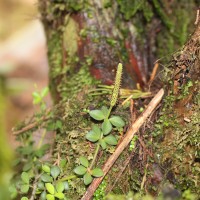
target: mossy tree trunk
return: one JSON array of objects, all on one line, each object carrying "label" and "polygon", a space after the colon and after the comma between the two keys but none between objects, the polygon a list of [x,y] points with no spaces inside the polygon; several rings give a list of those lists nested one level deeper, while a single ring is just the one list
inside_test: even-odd
[{"label": "mossy tree trunk", "polygon": [[[39,5],[48,40],[48,46],[50,70],[50,87],[55,103],[64,102],[68,99],[75,96],[84,86],[92,83],[90,75],[100,80],[105,84],[112,84],[117,63],[123,62],[125,69],[122,87],[135,88],[137,82],[144,91],[150,87],[147,83],[155,61],[164,56],[162,60],[164,67],[162,75],[166,79],[159,83],[165,86],[166,96],[157,119],[152,118],[155,124],[145,128],[145,134],[141,130],[140,135],[145,146],[141,147],[138,154],[134,159],[137,164],[130,164],[132,173],[131,178],[133,185],[128,188],[137,191],[141,189],[157,194],[162,186],[168,181],[181,190],[190,189],[194,192],[198,193],[200,167],[199,162],[200,155],[198,150],[200,146],[199,121],[199,108],[200,98],[199,91],[200,41],[200,29],[198,24],[194,33],[186,43],[189,34],[194,27],[196,1],[140,1],[114,1],[110,0],[106,1],[91,0],[85,1],[63,1],[56,3],[49,1],[40,1]],[[149,157],[147,149],[151,150],[153,156]],[[154,85],[153,89],[160,89],[159,85]],[[141,188],[140,184],[145,178],[145,182]],[[142,159],[142,165],[137,163]],[[181,47],[185,43],[185,46]]]}]

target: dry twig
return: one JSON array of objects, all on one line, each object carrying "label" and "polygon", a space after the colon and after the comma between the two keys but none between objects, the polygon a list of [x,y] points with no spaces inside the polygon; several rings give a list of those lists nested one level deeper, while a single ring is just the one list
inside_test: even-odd
[{"label": "dry twig", "polygon": [[43,122],[49,120],[49,117],[43,116],[40,120],[40,121],[36,121],[30,124],[29,124],[21,129],[16,131],[13,131],[13,135],[17,135],[25,132],[31,130],[36,127],[41,123],[41,121]]},{"label": "dry twig", "polygon": [[122,152],[132,139],[135,134],[143,124],[160,102],[161,101],[164,94],[164,90],[162,88],[155,96],[151,101],[144,112],[139,116],[137,120],[133,123],[123,139],[123,140],[116,149],[115,151],[109,158],[103,167],[102,171],[103,169],[104,174],[102,177],[96,178],[93,181],[82,198],[80,199],[83,200],[90,200],[92,197],[95,191],[98,187],[101,182],[110,169],[117,159]]},{"label": "dry twig", "polygon": [[148,83],[149,84],[151,84],[155,78],[159,65],[159,64],[160,63],[156,62],[153,68],[153,70],[151,74],[150,79]]}]

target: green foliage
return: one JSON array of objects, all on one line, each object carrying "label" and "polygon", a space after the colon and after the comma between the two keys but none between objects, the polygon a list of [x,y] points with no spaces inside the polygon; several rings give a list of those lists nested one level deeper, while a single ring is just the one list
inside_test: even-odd
[{"label": "green foliage", "polygon": [[128,20],[135,15],[138,10],[141,9],[144,2],[144,0],[138,0],[134,1],[130,0],[117,0],[118,5],[119,3],[120,8],[120,12],[124,14],[125,19]]},{"label": "green foliage", "polygon": [[28,200],[28,198],[26,197],[22,197],[21,200]]},{"label": "green foliage", "polygon": [[135,148],[137,140],[138,140],[138,136],[136,134],[131,141],[129,148],[130,152],[131,151]]},{"label": "green foliage", "polygon": [[89,168],[89,163],[87,159],[88,158],[86,158],[82,156],[79,158],[80,162],[81,165],[77,166],[74,170],[74,172],[78,175],[83,176],[84,184],[87,185],[91,183],[94,177],[99,177],[103,176],[103,171],[99,168],[97,168],[91,169],[91,165]]},{"label": "green foliage", "polygon": [[100,121],[106,118],[107,117],[103,115],[105,114],[100,110],[93,110],[89,112],[90,116],[96,120]]},{"label": "green foliage", "polygon": [[117,141],[115,136],[110,134],[113,128],[114,127],[118,128],[118,129],[123,127],[125,124],[125,122],[118,116],[113,116],[109,118],[109,109],[103,106],[101,110],[93,110],[89,112],[90,116],[94,119],[99,121],[103,121],[101,128],[96,125],[93,125],[92,130],[87,133],[85,138],[92,142],[99,142],[102,148],[105,149],[106,149],[107,145],[117,145]]},{"label": "green foliage", "polygon": [[110,106],[109,110],[108,108],[104,106],[99,110],[98,109],[89,111],[88,114],[89,112],[90,117],[97,121],[103,121],[100,128],[97,124],[92,126],[92,130],[87,133],[86,135],[86,139],[90,141],[90,142],[97,143],[95,154],[92,161],[90,167],[88,161],[86,157],[81,156],[79,159],[81,165],[77,166],[74,170],[75,173],[81,176],[83,176],[84,184],[87,185],[91,183],[94,177],[99,177],[103,176],[103,171],[99,168],[94,168],[93,170],[93,166],[99,150],[100,145],[104,151],[106,149],[108,145],[113,145],[111,146],[117,145],[117,140],[115,136],[111,134],[111,132],[114,126],[117,130],[118,129],[122,128],[125,124],[121,117],[117,116],[113,116],[109,118],[111,110],[116,103],[117,101],[120,85],[122,73],[122,69],[123,69],[121,62],[118,66],[118,70],[117,70],[115,83],[113,91],[112,98],[110,102]]},{"label": "green foliage", "polygon": [[[65,196],[64,193],[68,187],[67,188],[65,187],[66,183],[66,181],[61,181],[59,178],[60,174],[61,176],[61,171],[60,167],[56,166],[52,166],[44,165],[42,167],[43,172],[38,181],[37,188],[37,194],[41,196],[39,197],[42,199],[64,199]],[[49,170],[50,168],[50,172]],[[68,183],[67,184],[68,186]]]},{"label": "green foliage", "polygon": [[43,88],[41,92],[36,92],[36,91],[32,93],[33,99],[33,104],[39,104],[41,108],[41,111],[44,111],[46,109],[46,105],[44,101],[44,97],[47,96],[48,92],[49,92],[49,88],[48,87],[44,87],[46,88]]},{"label": "green foliage", "polygon": [[182,193],[182,199],[185,200],[197,200],[198,198],[199,197],[195,194],[190,192],[192,191],[188,190],[190,189],[186,190]]},{"label": "green foliage", "polygon": [[107,183],[105,179],[104,179],[99,186],[95,192],[93,198],[93,200],[97,200],[102,199],[100,200],[105,200],[106,193],[105,190],[106,192]]},{"label": "green foliage", "polygon": [[125,124],[125,122],[118,116],[114,116],[109,119],[109,120],[113,126],[118,127],[116,128],[120,128],[124,126]]},{"label": "green foliage", "polygon": [[[66,181],[66,178],[61,178],[62,174],[63,168],[66,164],[66,159],[62,159],[60,162],[60,167],[51,165],[52,164],[38,162],[39,157],[35,157],[35,152],[31,149],[20,147],[20,151],[22,152],[28,157],[33,158],[31,159],[29,165],[32,167],[24,167],[22,168],[27,170],[26,171],[22,171],[20,179],[15,180],[15,183],[10,186],[9,190],[11,199],[15,199],[18,195],[19,196],[23,195],[21,199],[29,199],[30,195],[31,194],[36,197],[36,196],[42,200],[55,199],[55,200],[60,199],[64,199],[66,191],[69,190],[69,186],[68,181]],[[40,154],[41,158],[43,156],[45,152],[44,152]],[[25,197],[24,195],[25,194],[29,197]],[[67,177],[67,180],[70,180],[70,178],[68,179]],[[32,188],[36,188],[36,190],[34,189]],[[18,161],[17,164],[19,165]]]}]

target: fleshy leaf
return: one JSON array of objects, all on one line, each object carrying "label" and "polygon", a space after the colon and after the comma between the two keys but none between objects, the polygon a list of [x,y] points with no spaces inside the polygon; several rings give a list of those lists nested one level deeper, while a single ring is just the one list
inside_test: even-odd
[{"label": "fleshy leaf", "polygon": [[100,134],[101,133],[101,129],[96,125],[92,125],[92,131],[95,133]]},{"label": "fleshy leaf", "polygon": [[100,121],[104,119],[105,117],[102,111],[100,110],[93,110],[89,112],[89,115],[94,119]]},{"label": "fleshy leaf", "polygon": [[47,193],[46,198],[48,200],[55,200],[55,199],[54,195],[48,194]]},{"label": "fleshy leaf", "polygon": [[55,189],[53,185],[50,183],[46,183],[45,186],[48,192],[53,195],[55,193]]},{"label": "fleshy leaf", "polygon": [[88,173],[86,173],[83,178],[84,179],[84,183],[85,185],[89,185],[92,181],[93,180],[92,176]]},{"label": "fleshy leaf", "polygon": [[86,135],[87,140],[91,141],[92,142],[96,142],[100,139],[101,133],[99,134],[92,131],[89,131]]},{"label": "fleshy leaf", "polygon": [[41,102],[42,98],[38,92],[34,92],[32,93],[33,99],[33,104],[39,104]]},{"label": "fleshy leaf", "polygon": [[87,170],[84,166],[80,165],[81,166],[76,167],[74,170],[75,173],[79,175],[84,175],[85,174]]},{"label": "fleshy leaf", "polygon": [[56,186],[56,190],[58,193],[62,193],[64,191],[65,187],[64,183],[63,182],[60,182],[56,183],[56,184],[55,188]]},{"label": "fleshy leaf", "polygon": [[116,138],[114,137],[116,136],[110,135],[109,135],[105,137],[104,140],[107,144],[112,145],[117,145],[117,143],[118,143]]},{"label": "fleshy leaf", "polygon": [[42,165],[42,170],[47,173],[50,173],[50,167],[47,165]]},{"label": "fleshy leaf", "polygon": [[22,197],[21,200],[28,200],[28,198],[26,197]]},{"label": "fleshy leaf", "polygon": [[100,144],[103,150],[106,149],[107,145],[105,141],[103,140],[105,139],[101,139]]},{"label": "fleshy leaf", "polygon": [[21,185],[20,189],[22,193],[27,193],[29,189],[29,184],[23,184],[25,185]]},{"label": "fleshy leaf", "polygon": [[54,196],[59,199],[64,199],[64,194],[60,192],[61,193],[56,193]]},{"label": "fleshy leaf", "polygon": [[32,164],[34,163],[30,162],[28,163],[26,163],[23,168],[23,171],[27,171],[31,169],[32,168]]},{"label": "fleshy leaf", "polygon": [[41,92],[41,96],[42,98],[46,96],[48,94],[49,90],[48,86],[47,88],[46,86]]},{"label": "fleshy leaf", "polygon": [[122,119],[122,118],[118,116],[114,116],[109,119],[109,120],[112,124],[118,128],[120,128],[124,126],[125,124],[125,123]]},{"label": "fleshy leaf", "polygon": [[69,185],[68,181],[65,181],[63,182],[64,186],[64,190],[69,190]]},{"label": "fleshy leaf", "polygon": [[65,159],[61,159],[60,164],[60,168],[64,168],[66,166],[67,160]]},{"label": "fleshy leaf", "polygon": [[106,118],[107,114],[108,116],[108,111],[109,111],[107,107],[103,106],[101,109],[101,110]]},{"label": "fleshy leaf", "polygon": [[51,176],[45,173],[41,175],[41,180],[44,182],[52,182],[53,180]]},{"label": "fleshy leaf", "polygon": [[51,172],[50,172],[52,177],[55,179],[58,177],[61,171],[59,167],[57,166],[52,166],[51,168]]},{"label": "fleshy leaf", "polygon": [[112,125],[108,119],[104,120],[104,121],[102,125],[102,130],[104,135],[106,135],[110,133],[112,129]]},{"label": "fleshy leaf", "polygon": [[29,184],[29,174],[27,172],[23,172],[21,175],[21,178],[24,183]]},{"label": "fleshy leaf", "polygon": [[82,165],[87,168],[89,165],[87,158],[83,157],[82,155],[79,159],[81,164]]},{"label": "fleshy leaf", "polygon": [[40,196],[40,200],[46,200],[46,191],[43,191]]},{"label": "fleshy leaf", "polygon": [[92,170],[92,176],[96,177],[100,177],[103,176],[103,172],[100,168],[96,168]]},{"label": "fleshy leaf", "polygon": [[41,190],[44,190],[45,187],[43,182],[39,182],[37,185],[37,188]]}]

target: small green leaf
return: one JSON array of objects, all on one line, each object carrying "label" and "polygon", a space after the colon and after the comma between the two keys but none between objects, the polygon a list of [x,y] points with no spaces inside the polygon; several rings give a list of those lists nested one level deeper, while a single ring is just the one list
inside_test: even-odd
[{"label": "small green leaf", "polygon": [[42,170],[47,173],[50,173],[50,167],[47,165],[42,165]]},{"label": "small green leaf", "polygon": [[62,122],[59,120],[57,120],[55,125],[56,129],[62,129]]},{"label": "small green leaf", "polygon": [[9,191],[11,199],[15,199],[17,197],[18,193],[18,192],[14,184],[11,184],[9,187]]},{"label": "small green leaf", "polygon": [[79,159],[81,164],[82,165],[87,168],[89,165],[87,158],[83,157],[82,155]]},{"label": "small green leaf", "polygon": [[46,96],[48,94],[49,90],[48,86],[47,88],[46,86],[41,92],[41,96],[42,98]]},{"label": "small green leaf", "polygon": [[125,122],[121,119],[122,118],[118,116],[114,116],[109,119],[109,120],[112,124],[118,128],[120,128],[124,126],[125,124]]},{"label": "small green leaf", "polygon": [[96,142],[100,139],[101,133],[100,134],[98,133],[92,132],[94,131],[89,131],[86,135],[86,139],[92,142]]},{"label": "small green leaf", "polygon": [[34,163],[31,162],[29,162],[25,164],[23,168],[23,171],[27,171],[31,169],[32,168],[32,164]]},{"label": "small green leaf", "polygon": [[37,186],[39,188],[37,189],[44,190],[45,186],[43,182],[38,182]]},{"label": "small green leaf", "polygon": [[107,145],[105,141],[103,140],[105,139],[101,139],[100,144],[103,150],[106,149]]},{"label": "small green leaf", "polygon": [[104,119],[105,117],[102,111],[100,110],[93,110],[89,112],[90,116],[94,119],[100,121]]},{"label": "small green leaf", "polygon": [[103,172],[100,168],[96,168],[92,170],[92,175],[95,177],[99,177],[103,176]]},{"label": "small green leaf", "polygon": [[52,166],[51,169],[50,174],[51,172],[51,176],[55,179],[58,177],[61,171],[59,167],[57,166]]},{"label": "small green leaf", "polygon": [[64,191],[65,187],[64,183],[63,182],[60,182],[56,183],[56,184],[55,188],[56,186],[56,190],[58,193],[62,193]]},{"label": "small green leaf", "polygon": [[39,104],[40,103],[42,99],[39,93],[38,92],[34,92],[32,93],[33,99],[33,104]]},{"label": "small green leaf", "polygon": [[46,200],[46,191],[43,191],[40,196],[40,200]]},{"label": "small green leaf", "polygon": [[92,181],[93,180],[92,176],[88,173],[86,173],[83,178],[84,179],[84,183],[85,185],[89,185]]},{"label": "small green leaf", "polygon": [[108,114],[109,111],[107,107],[103,106],[101,109],[101,110],[103,113],[105,117],[109,115]]},{"label": "small green leaf", "polygon": [[64,190],[67,190],[65,191],[69,190],[69,185],[68,181],[64,181],[66,182],[63,182],[64,186]]},{"label": "small green leaf", "polygon": [[96,125],[92,125],[92,130],[94,133],[101,134],[101,129]]},{"label": "small green leaf", "polygon": [[55,189],[53,185],[50,183],[46,183],[45,186],[48,192],[53,195],[55,193]]},{"label": "small green leaf", "polygon": [[21,175],[21,178],[24,183],[29,184],[29,176],[27,172],[23,172]]},{"label": "small green leaf", "polygon": [[55,199],[54,195],[48,194],[47,193],[46,198],[48,200],[55,200]]},{"label": "small green leaf", "polygon": [[20,189],[22,193],[27,193],[29,189],[29,184],[23,184],[25,185],[21,185]]},{"label": "small green leaf", "polygon": [[36,188],[35,194],[41,194],[42,191],[38,188]]},{"label": "small green leaf", "polygon": [[104,135],[106,135],[110,133],[112,129],[112,125],[108,119],[104,120],[104,122],[102,124],[102,130]]},{"label": "small green leaf", "polygon": [[64,199],[64,197],[65,197],[63,193],[56,193],[54,196],[59,199]]},{"label": "small green leaf", "polygon": [[66,166],[67,160],[65,159],[61,159],[60,164],[60,168],[64,168]]},{"label": "small green leaf", "polygon": [[53,180],[51,176],[45,173],[41,175],[41,180],[46,183],[47,182],[52,182]]},{"label": "small green leaf", "polygon": [[86,173],[87,169],[81,165],[77,167],[74,169],[74,172],[79,175],[84,175]]},{"label": "small green leaf", "polygon": [[110,135],[109,135],[104,138],[104,139],[107,144],[112,145],[117,145],[117,143],[118,143],[116,138],[114,137],[116,136]]},{"label": "small green leaf", "polygon": [[22,197],[21,200],[28,200],[28,198],[26,197]]}]

